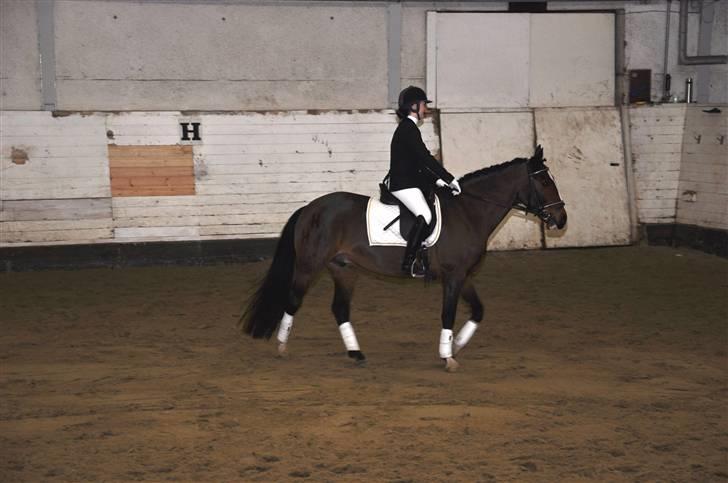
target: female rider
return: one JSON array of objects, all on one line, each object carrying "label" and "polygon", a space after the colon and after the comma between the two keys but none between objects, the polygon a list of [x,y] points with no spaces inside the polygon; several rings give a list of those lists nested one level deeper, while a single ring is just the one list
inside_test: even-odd
[{"label": "female rider", "polygon": [[426,226],[432,221],[432,215],[423,194],[429,192],[436,186],[448,186],[456,196],[462,192],[458,182],[430,153],[424,143],[418,126],[427,114],[427,103],[431,102],[421,88],[409,86],[400,93],[397,112],[400,122],[392,137],[391,148],[389,188],[392,194],[404,204],[416,217],[416,223],[408,235],[407,244],[402,266],[403,272],[419,277],[423,273],[415,273],[414,264],[417,253],[422,246]]}]

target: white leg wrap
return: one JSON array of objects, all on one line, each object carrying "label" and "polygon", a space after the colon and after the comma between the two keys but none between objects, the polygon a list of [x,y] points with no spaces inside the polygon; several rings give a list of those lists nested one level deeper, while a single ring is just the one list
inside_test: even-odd
[{"label": "white leg wrap", "polygon": [[285,312],[281,320],[279,328],[277,335],[277,340],[282,344],[286,344],[292,329],[293,320],[293,316]]},{"label": "white leg wrap", "polygon": [[455,354],[465,346],[470,340],[478,327],[478,323],[468,320],[463,326],[460,330],[455,339],[453,345],[453,349]]},{"label": "white leg wrap", "polygon": [[452,353],[453,331],[448,329],[442,329],[440,335],[439,350],[439,354],[442,359],[451,358],[453,354]]},{"label": "white leg wrap", "polygon": [[357,338],[354,331],[352,324],[350,322],[346,322],[338,326],[343,340],[346,347],[347,351],[359,351],[360,349]]}]

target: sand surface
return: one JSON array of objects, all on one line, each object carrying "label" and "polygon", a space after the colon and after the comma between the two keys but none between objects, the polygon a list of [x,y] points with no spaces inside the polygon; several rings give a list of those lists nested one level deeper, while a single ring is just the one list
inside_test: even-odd
[{"label": "sand surface", "polygon": [[[275,343],[240,336],[235,326],[243,300],[268,267],[268,262],[224,266],[133,268],[0,274],[0,481],[381,481],[385,482],[592,481],[725,481],[728,477],[728,260],[692,251],[645,247],[489,254],[475,281],[486,307],[486,318],[469,346],[459,356],[460,372],[446,373],[437,355],[441,286],[362,276],[355,292],[352,319],[369,366],[360,368],[347,358],[330,310],[333,284],[323,275],[308,295],[295,320],[288,359],[275,358]],[[457,327],[469,317],[461,302]]]}]

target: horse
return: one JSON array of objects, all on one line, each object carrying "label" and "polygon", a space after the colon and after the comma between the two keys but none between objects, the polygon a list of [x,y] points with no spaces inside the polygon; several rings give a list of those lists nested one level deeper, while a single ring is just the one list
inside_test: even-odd
[{"label": "horse", "polygon": [[[350,358],[362,366],[366,363],[366,357],[360,348],[350,320],[350,307],[357,269],[394,277],[410,277],[400,270],[405,248],[397,246],[369,246],[365,217],[369,197],[347,192],[334,192],[320,197],[295,211],[284,226],[271,264],[260,285],[250,298],[240,320],[243,332],[255,338],[270,339],[277,327],[278,353],[286,357],[288,339],[295,316],[312,281],[325,268],[333,278],[335,289],[331,308]],[[483,306],[471,279],[485,253],[488,238],[512,208],[536,215],[548,229],[562,229],[568,219],[554,179],[550,174],[540,144],[531,158],[516,158],[508,162],[474,171],[460,178],[461,194],[455,197],[448,189],[437,190],[441,205],[442,227],[438,242],[428,250],[432,279],[441,281],[443,292],[439,354],[449,372],[455,371],[459,365],[454,356],[469,342],[483,318]],[[458,301],[460,297],[469,305],[471,315],[456,337],[452,335]]]}]

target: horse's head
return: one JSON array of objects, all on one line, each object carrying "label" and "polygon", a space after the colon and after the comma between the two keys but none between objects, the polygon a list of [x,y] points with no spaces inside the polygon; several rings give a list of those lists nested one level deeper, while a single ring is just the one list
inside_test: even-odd
[{"label": "horse's head", "polygon": [[529,177],[529,191],[521,200],[526,207],[526,210],[537,215],[546,225],[548,229],[556,228],[560,229],[564,227],[567,221],[567,215],[564,201],[561,200],[554,178],[550,175],[549,170],[545,163],[542,146],[538,145],[534,154],[526,164]]}]

